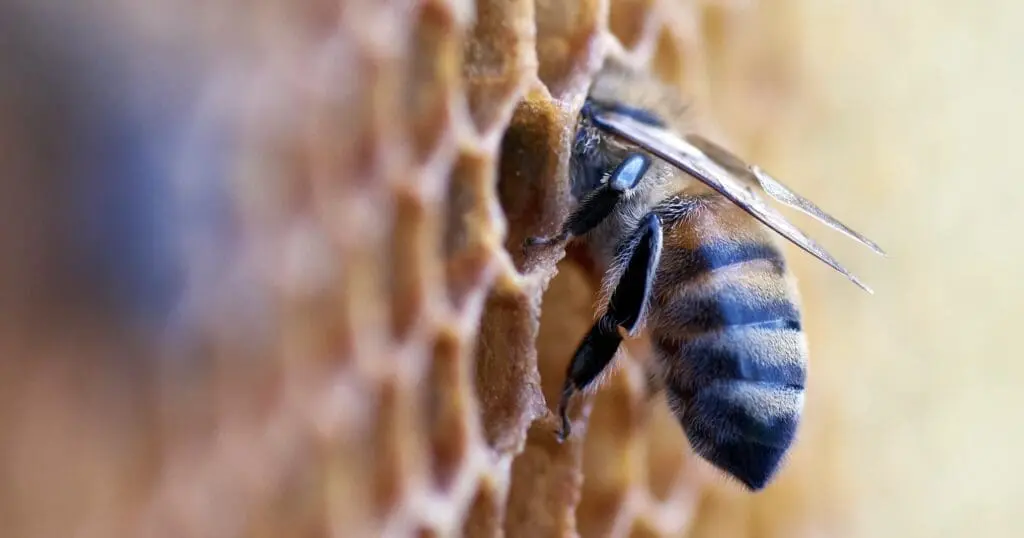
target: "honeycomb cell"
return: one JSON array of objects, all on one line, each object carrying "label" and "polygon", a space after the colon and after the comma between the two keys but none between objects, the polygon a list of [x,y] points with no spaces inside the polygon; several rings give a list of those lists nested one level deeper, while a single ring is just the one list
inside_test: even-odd
[{"label": "honeycomb cell", "polygon": [[599,68],[601,60],[600,38],[605,30],[608,9],[607,0],[582,0],[575,2],[564,2],[556,0],[538,0],[536,8],[536,45],[539,62],[538,75],[553,96],[560,99],[569,99],[582,96],[593,73]]},{"label": "honeycomb cell", "polygon": [[[573,260],[566,259],[558,265],[558,273],[552,280],[544,294],[540,329],[537,339],[538,365],[543,385],[543,391],[549,411],[554,412],[559,401],[569,363],[580,341],[590,328],[594,318],[594,298],[597,284],[593,275],[588,273]],[[593,398],[587,395],[577,397],[570,409],[570,417],[580,418],[586,415]],[[585,429],[581,429],[578,435],[572,437],[566,441],[581,441],[585,436]],[[555,423],[549,425],[553,435]]]},{"label": "honeycomb cell", "polygon": [[426,2],[418,6],[419,11],[410,46],[411,58],[406,62],[410,72],[403,84],[406,103],[405,113],[409,123],[415,160],[423,163],[440,148],[454,141],[455,127],[452,123],[452,108],[456,93],[462,90],[460,69],[462,51],[460,47],[462,30],[451,8],[442,2]]},{"label": "honeycomb cell", "polygon": [[627,50],[634,50],[639,47],[643,40],[658,34],[651,26],[657,24],[656,18],[658,14],[655,8],[657,4],[655,0],[611,0],[608,22],[610,31]]},{"label": "honeycomb cell", "polygon": [[689,66],[689,59],[684,44],[676,33],[668,26],[663,26],[658,33],[657,41],[654,54],[652,58],[650,68],[662,81],[674,86],[680,87],[686,82],[686,75],[690,73]]},{"label": "honeycomb cell", "polygon": [[[375,504],[376,500],[371,494],[376,466],[367,464],[373,461],[376,453],[375,446],[367,439],[372,439],[377,426],[370,406],[375,397],[367,383],[360,383],[350,374],[341,382],[334,383],[319,407],[323,408],[315,425],[315,452],[309,455],[308,465],[323,476],[322,495],[329,536],[371,536],[380,525],[379,508]],[[302,459],[294,463],[301,467]]]},{"label": "honeycomb cell", "polygon": [[295,224],[291,234],[286,240],[284,262],[287,266],[281,298],[282,317],[280,339],[288,351],[290,371],[298,375],[308,375],[312,372],[328,371],[351,360],[355,349],[356,327],[346,322],[346,314],[339,307],[345,305],[346,297],[338,292],[336,278],[340,270],[335,256],[336,252],[321,229],[310,222]]},{"label": "honeycomb cell", "polygon": [[[291,473],[279,484],[262,509],[253,514],[247,522],[246,535],[256,537],[293,536],[305,538],[316,538],[330,536],[328,507],[322,494],[325,487],[323,469],[318,465],[310,465],[297,469]],[[304,454],[308,458],[314,454]]]},{"label": "honeycomb cell", "polygon": [[477,345],[476,370],[476,384],[485,438],[489,446],[499,453],[517,452],[525,439],[528,426],[535,419],[546,414],[536,362],[536,351],[534,347],[538,322],[535,316],[538,311],[539,294],[521,288],[507,275],[502,275],[486,302]]},{"label": "honeycomb cell", "polygon": [[372,377],[385,375],[396,368],[395,364],[376,360],[388,345],[390,311],[387,300],[388,292],[386,251],[382,251],[384,245],[359,245],[344,252],[344,263],[338,274],[340,293],[339,315],[341,320],[340,343],[342,349],[350,350],[359,370]]},{"label": "honeycomb cell", "polygon": [[447,216],[444,243],[448,297],[455,309],[460,310],[464,307],[468,296],[475,291],[477,296],[484,293],[494,270],[494,254],[491,245],[504,230],[494,228],[500,213],[492,194],[494,177],[493,160],[488,155],[474,151],[465,151],[459,155],[450,175],[446,210]]},{"label": "honeycomb cell", "polygon": [[[522,246],[527,236],[553,234],[567,214],[566,200],[568,191],[567,172],[569,145],[575,124],[574,114],[562,108],[542,91],[534,89],[518,105],[502,140],[498,191],[505,217],[510,224],[506,247],[518,265],[523,266],[526,254]],[[535,249],[530,254],[544,259],[531,259],[526,271],[545,261],[550,266],[553,262],[551,249]]]},{"label": "honeycomb cell", "polygon": [[511,486],[505,517],[504,528],[506,536],[562,536],[573,531],[575,527],[575,506],[578,501],[580,484],[583,478],[578,471],[581,448],[578,443],[558,443],[550,424],[536,421],[529,430],[524,451],[515,458],[511,473]]},{"label": "honeycomb cell", "polygon": [[600,536],[621,532],[620,527],[629,524],[635,514],[636,508],[631,501],[644,474],[641,424],[645,414],[643,397],[645,374],[641,367],[621,352],[611,367],[618,367],[616,374],[608,376],[596,398],[588,426],[584,449],[582,471],[586,479],[577,514],[581,535]]},{"label": "honeycomb cell", "polygon": [[[590,403],[588,398],[571,408],[576,434],[560,445],[555,439],[556,420],[534,422],[528,433],[524,450],[513,463],[505,529],[506,536],[561,536],[572,532],[576,525],[575,507],[578,503],[583,476],[580,472],[583,439],[586,434],[586,426],[583,420]],[[550,411],[557,404],[567,364],[579,340],[589,327],[592,314],[592,283],[585,273],[570,262],[563,262],[545,294],[540,333],[537,338],[538,365],[543,383],[543,391]]]},{"label": "honeycomb cell", "polygon": [[405,341],[418,324],[424,324],[432,306],[437,304],[435,298],[443,285],[443,268],[441,264],[442,245],[440,216],[437,212],[436,204],[431,204],[414,188],[397,187],[395,195],[394,221],[390,241],[390,256],[388,265],[391,273],[390,293],[391,297],[391,336],[399,341]]},{"label": "honeycomb cell", "polygon": [[[393,51],[369,51],[364,45],[342,36],[329,42],[321,49],[314,65],[315,85],[310,97],[309,126],[311,158],[315,183],[322,203],[342,203],[350,191],[344,187],[372,188],[377,181],[390,182],[385,172],[401,168],[409,153],[406,145],[402,143],[403,109],[404,60]],[[306,104],[300,101],[291,106]]]},{"label": "honeycomb cell", "polygon": [[468,514],[462,528],[462,535],[468,538],[478,538],[500,536],[503,513],[503,495],[498,486],[489,477],[485,477],[480,483],[474,497]]},{"label": "honeycomb cell", "polygon": [[628,538],[657,538],[664,535],[643,518],[640,518],[635,520],[632,527],[629,531]]},{"label": "honeycomb cell", "polygon": [[478,0],[476,4],[476,19],[466,44],[463,72],[471,114],[476,130],[484,136],[498,128],[497,122],[504,122],[512,110],[522,90],[536,68],[534,13],[534,2],[526,0],[510,0],[502,2]]},{"label": "honeycomb cell", "polygon": [[469,420],[475,420],[467,403],[473,396],[464,364],[466,360],[466,352],[458,334],[449,329],[443,329],[438,333],[433,350],[433,359],[428,377],[428,420],[432,451],[433,480],[436,486],[443,490],[450,488],[457,473],[467,465],[466,457],[471,445]]},{"label": "honeycomb cell", "polygon": [[436,529],[428,528],[421,528],[416,531],[415,537],[420,538],[438,538],[443,535],[439,533]]},{"label": "honeycomb cell", "polygon": [[372,494],[379,516],[385,517],[407,499],[410,493],[411,481],[418,472],[422,450],[421,441],[418,435],[420,406],[415,393],[394,378],[382,381],[378,397],[375,436],[373,444],[376,450],[374,457],[375,481]]}]

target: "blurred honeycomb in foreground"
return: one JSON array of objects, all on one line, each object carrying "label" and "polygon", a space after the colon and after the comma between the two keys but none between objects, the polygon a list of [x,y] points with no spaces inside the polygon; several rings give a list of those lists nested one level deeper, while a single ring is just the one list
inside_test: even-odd
[{"label": "blurred honeycomb in foreground", "polygon": [[727,485],[689,457],[684,438],[660,400],[648,401],[641,367],[627,359],[596,397],[579,406],[574,439],[556,444],[550,409],[575,344],[591,323],[595,277],[588,268],[550,250],[523,257],[521,240],[556,227],[571,206],[565,168],[577,113],[593,75],[607,56],[646,66],[701,104],[746,6],[719,1],[537,0],[158,2],[7,2],[0,9],[0,148],[0,320],[0,526],[7,537],[462,536],[686,536],[717,518],[741,529],[745,520]]}]

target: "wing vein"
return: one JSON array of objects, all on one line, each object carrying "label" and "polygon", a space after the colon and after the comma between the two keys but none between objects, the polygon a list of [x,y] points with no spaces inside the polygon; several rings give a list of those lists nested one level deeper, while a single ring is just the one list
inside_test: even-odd
[{"label": "wing vein", "polygon": [[874,293],[869,287],[844,267],[820,245],[770,207],[761,202],[752,192],[695,146],[668,130],[646,125],[625,115],[610,111],[593,111],[591,118],[597,126],[640,146],[712,188],[736,204],[758,220],[807,252],[833,268],[868,293]]}]

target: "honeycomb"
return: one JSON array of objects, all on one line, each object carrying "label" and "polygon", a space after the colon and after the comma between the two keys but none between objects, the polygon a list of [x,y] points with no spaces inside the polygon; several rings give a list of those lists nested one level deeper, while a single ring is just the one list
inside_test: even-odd
[{"label": "honeycomb", "polygon": [[[6,536],[188,537],[281,536],[686,536],[701,509],[721,480],[690,456],[680,429],[658,397],[649,396],[643,373],[644,343],[632,342],[601,391],[573,405],[574,437],[559,445],[552,411],[569,357],[591,323],[598,277],[580,252],[550,249],[522,252],[523,238],[554,231],[574,203],[567,184],[568,155],[578,111],[592,78],[608,57],[646,67],[701,103],[717,39],[742,6],[717,1],[593,0],[278,1],[183,3],[150,2],[87,2],[75,10],[46,2],[8,2],[3,9],[5,76],[38,91],[4,92],[5,110],[38,111],[23,115],[4,112],[0,134],[10,155],[3,177],[39,177],[39,182],[3,181],[2,271],[4,283],[2,365],[0,524]],[[100,250],[70,215],[84,212],[112,239]],[[67,197],[80,178],[107,198]],[[85,142],[109,131],[121,142],[95,148]]]}]

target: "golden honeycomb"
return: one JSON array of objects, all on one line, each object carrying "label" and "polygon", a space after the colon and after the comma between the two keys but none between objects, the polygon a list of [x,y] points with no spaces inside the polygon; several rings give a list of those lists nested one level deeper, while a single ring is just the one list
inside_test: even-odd
[{"label": "golden honeycomb", "polygon": [[[65,38],[46,42],[30,31],[8,37],[45,48],[53,77],[26,81],[53,90],[2,96],[20,106],[51,107],[47,125],[5,116],[0,133],[14,159],[3,164],[7,172],[53,179],[31,184],[4,181],[5,230],[19,230],[28,243],[7,232],[0,240],[6,296],[2,319],[15,321],[2,343],[0,522],[6,536],[188,537],[280,536],[687,536],[701,512],[730,504],[729,493],[714,493],[721,480],[689,455],[685,439],[663,402],[649,397],[642,368],[643,341],[634,342],[600,392],[573,406],[576,434],[562,445],[555,441],[552,409],[572,350],[591,323],[598,276],[577,253],[549,249],[523,254],[522,239],[554,230],[572,207],[566,173],[576,114],[595,73],[609,56],[646,67],[699,103],[708,96],[715,46],[744,5],[718,1],[594,0],[278,1],[183,3],[94,3],[80,10],[62,10],[50,2],[9,2],[0,20],[29,28],[66,29]],[[95,102],[71,90],[88,85],[119,97],[104,106],[165,106],[136,137],[158,137],[151,125],[172,125],[156,147],[170,154],[154,165],[176,194],[171,226],[182,283],[173,303],[173,330],[158,330],[112,297],[118,285],[73,273],[77,260],[23,248],[79,240],[52,201],[83,157],[43,158],[31,148],[45,139],[71,145],[83,123],[113,120],[75,117],[65,110]],[[109,272],[117,281],[143,271],[119,258]],[[81,297],[42,292],[67,283],[90,291]],[[106,64],[124,65],[124,79],[104,78]]]}]

